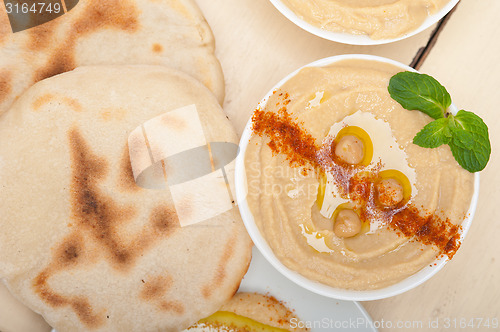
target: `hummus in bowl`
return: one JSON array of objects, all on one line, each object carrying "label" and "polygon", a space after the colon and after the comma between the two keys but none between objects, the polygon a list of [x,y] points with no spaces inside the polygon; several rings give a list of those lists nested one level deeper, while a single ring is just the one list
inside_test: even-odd
[{"label": "hummus in bowl", "polygon": [[323,38],[338,42],[357,45],[369,45],[389,43],[412,36],[428,28],[447,14],[460,0],[318,0],[314,1],[302,0],[270,0],[283,15],[300,27]]},{"label": "hummus in bowl", "polygon": [[457,251],[470,225],[477,201],[479,176],[462,169],[454,159],[448,146],[428,150],[413,144],[413,137],[432,119],[421,112],[405,110],[390,97],[387,88],[391,77],[401,71],[414,69],[388,59],[365,55],[344,55],[321,60],[301,68],[280,82],[259,105],[243,133],[236,165],[236,185],[237,199],[244,222],[255,244],[267,259],[288,278],[311,291],[334,298],[352,300],[372,300],[399,294],[416,286],[434,275]]}]

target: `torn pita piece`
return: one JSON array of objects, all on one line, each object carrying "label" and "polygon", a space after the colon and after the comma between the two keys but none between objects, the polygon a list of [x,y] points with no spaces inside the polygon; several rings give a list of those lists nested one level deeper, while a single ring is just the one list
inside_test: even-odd
[{"label": "torn pita piece", "polygon": [[223,142],[207,142],[199,116],[195,105],[189,105],[169,112],[149,120],[132,131],[128,139],[130,158],[135,182],[141,187],[148,189],[169,189],[171,193],[181,226],[186,226],[202,222],[234,208],[234,175],[235,159],[238,152],[238,147],[235,143]]}]

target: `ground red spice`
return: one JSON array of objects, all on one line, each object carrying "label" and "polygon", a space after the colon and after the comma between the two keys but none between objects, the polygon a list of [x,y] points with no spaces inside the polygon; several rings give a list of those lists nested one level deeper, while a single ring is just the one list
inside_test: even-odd
[{"label": "ground red spice", "polygon": [[331,148],[323,149],[315,144],[315,139],[302,128],[300,123],[293,120],[287,109],[287,105],[291,102],[288,93],[282,92],[278,95],[281,100],[275,105],[281,106],[277,113],[259,108],[255,110],[252,119],[254,134],[267,137],[271,140],[268,144],[274,154],[284,154],[292,167],[311,166],[320,171],[329,172],[345,197],[349,196],[360,208],[361,219],[368,221],[375,215],[386,221],[388,227],[396,231],[399,235],[414,239],[426,245],[432,245],[439,249],[440,255],[446,255],[451,259],[460,246],[460,237],[461,227],[453,224],[449,219],[443,220],[435,214],[431,214],[422,216],[423,206],[421,209],[405,203],[388,208],[378,203],[374,184],[382,167],[381,163],[367,174],[362,167],[355,167],[351,165],[340,163],[331,155],[333,141],[327,143]]},{"label": "ground red spice", "polygon": [[252,119],[254,132],[260,135],[264,135],[270,138],[268,145],[274,153],[281,153],[286,155],[289,162],[295,166],[304,166],[306,165],[319,166],[316,156],[319,149],[316,145],[313,137],[302,130],[298,124],[293,122],[283,106],[279,113],[268,112],[260,109],[255,110]]},{"label": "ground red spice", "polygon": [[426,216],[421,216],[418,208],[409,205],[397,213],[393,217],[390,226],[397,231],[408,237],[414,236],[418,241],[424,244],[436,246],[440,250],[441,254],[446,255],[451,259],[460,246],[460,237],[461,227],[452,223],[449,219],[444,220],[433,214]]}]

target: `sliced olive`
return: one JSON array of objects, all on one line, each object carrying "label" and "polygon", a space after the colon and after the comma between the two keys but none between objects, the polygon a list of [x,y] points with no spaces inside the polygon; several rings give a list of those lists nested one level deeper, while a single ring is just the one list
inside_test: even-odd
[{"label": "sliced olive", "polygon": [[264,324],[247,317],[238,315],[234,313],[226,311],[219,311],[206,318],[199,321],[198,323],[212,328],[211,331],[220,328],[226,327],[231,328],[231,331],[235,330],[239,331],[260,332],[286,332],[287,330],[280,328],[278,328]]},{"label": "sliced olive", "polygon": [[411,198],[411,184],[407,177],[401,172],[397,170],[385,170],[379,173],[379,178],[375,184],[377,199],[380,204],[386,207],[392,207],[397,205],[406,203]]},{"label": "sliced olive", "polygon": [[359,127],[355,126],[347,126],[339,131],[334,141],[332,152],[334,157],[345,163],[353,165],[359,165],[366,166],[370,164],[373,156],[373,144],[370,137],[366,131]]},{"label": "sliced olive", "polygon": [[325,173],[321,171],[319,174],[319,184],[318,188],[317,199],[316,201],[319,211],[320,209],[321,211],[324,200],[327,178]]}]

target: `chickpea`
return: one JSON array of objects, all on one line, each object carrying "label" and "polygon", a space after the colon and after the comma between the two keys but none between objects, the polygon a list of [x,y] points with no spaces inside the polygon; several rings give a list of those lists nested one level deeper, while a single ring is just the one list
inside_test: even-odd
[{"label": "chickpea", "polygon": [[356,212],[352,210],[348,209],[343,209],[337,214],[334,227],[334,233],[339,237],[352,237],[358,234],[361,230],[362,224],[360,219]]},{"label": "chickpea", "polygon": [[364,157],[364,144],[361,139],[353,135],[347,135],[340,138],[335,147],[335,155],[343,161],[349,164],[357,164],[361,163]]},{"label": "chickpea", "polygon": [[378,201],[383,205],[388,207],[393,206],[401,202],[404,198],[403,191],[403,185],[397,180],[393,178],[387,178],[380,181],[376,186],[377,191],[378,195]]}]

